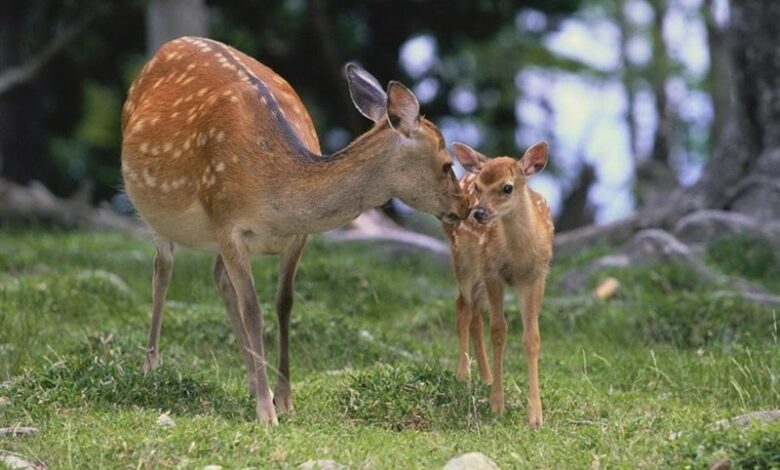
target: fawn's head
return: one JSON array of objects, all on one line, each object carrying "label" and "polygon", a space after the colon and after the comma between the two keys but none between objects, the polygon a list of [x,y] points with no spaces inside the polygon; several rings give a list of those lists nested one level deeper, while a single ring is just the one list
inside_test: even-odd
[{"label": "fawn's head", "polygon": [[541,171],[547,163],[548,147],[547,142],[542,141],[527,149],[520,161],[508,157],[488,158],[465,144],[455,143],[453,147],[453,151],[461,164],[467,171],[478,174],[473,187],[477,200],[476,204],[472,209],[472,215],[476,221],[485,224],[502,217],[510,212],[520,204],[524,203],[528,177]]},{"label": "fawn's head", "polygon": [[347,64],[346,71],[350,92],[354,104],[363,115],[372,120],[392,148],[392,160],[387,169],[391,184],[392,195],[399,198],[416,209],[436,215],[445,222],[452,223],[468,216],[469,208],[452,169],[453,162],[441,133],[435,125],[420,115],[419,102],[413,93],[399,82],[390,81],[386,93],[371,74],[354,64]]}]

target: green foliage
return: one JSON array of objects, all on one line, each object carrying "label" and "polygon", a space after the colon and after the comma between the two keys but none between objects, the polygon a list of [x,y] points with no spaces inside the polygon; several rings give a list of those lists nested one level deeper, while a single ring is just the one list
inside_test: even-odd
[{"label": "green foliage", "polygon": [[725,272],[761,282],[769,287],[780,289],[780,258],[776,251],[768,241],[753,235],[736,235],[728,237],[723,237],[716,240],[708,247],[707,252],[708,261],[717,266]]},{"label": "green foliage", "polygon": [[730,468],[745,469],[775,469],[780,468],[780,422],[767,424],[760,424],[754,423],[747,427],[730,427],[726,429],[713,429],[692,432],[682,437],[675,446],[675,451],[669,455],[668,466],[678,466],[684,463],[687,468],[709,468],[714,462],[727,461],[731,464]]},{"label": "green foliage", "polygon": [[488,386],[478,386],[475,390],[458,381],[452,371],[428,365],[417,365],[394,367],[380,363],[371,369],[350,375],[347,386],[343,389],[339,398],[339,404],[348,418],[396,431],[411,430],[428,431],[432,429],[465,428],[472,426],[483,416],[489,413],[488,405],[479,398],[487,395]]},{"label": "green foliage", "polygon": [[[152,244],[113,234],[15,232],[0,230],[0,396],[8,400],[0,409],[2,425],[30,425],[40,429],[35,437],[3,438],[2,449],[41,459],[53,468],[200,468],[213,463],[228,468],[290,468],[310,459],[331,458],[355,468],[438,468],[456,454],[483,451],[504,468],[616,468],[701,467],[726,456],[735,466],[772,468],[780,435],[777,425],[720,431],[711,428],[712,422],[753,411],[776,408],[780,401],[778,345],[772,310],[712,295],[714,288],[678,266],[637,267],[609,272],[623,281],[622,293],[607,303],[562,297],[551,283],[543,308],[540,374],[545,426],[539,433],[526,427],[527,388],[520,316],[515,302],[506,302],[509,327],[504,376],[507,411],[497,417],[488,408],[489,387],[475,379],[467,385],[454,379],[458,348],[454,325],[454,282],[447,266],[420,254],[403,254],[371,244],[338,244],[314,237],[301,262],[291,328],[290,354],[296,413],[280,416],[281,426],[271,429],[254,422],[254,404],[248,393],[244,367],[210,275],[212,256],[179,249],[161,336],[162,367],[145,377],[141,371],[150,310]],[[259,258],[254,265],[258,294],[265,313],[267,359],[273,384],[277,327],[272,308],[276,260]],[[160,413],[168,412],[177,425],[168,429],[156,423]],[[554,276],[577,260],[561,259],[553,266]],[[593,253],[580,253],[579,260],[593,259]]]}]

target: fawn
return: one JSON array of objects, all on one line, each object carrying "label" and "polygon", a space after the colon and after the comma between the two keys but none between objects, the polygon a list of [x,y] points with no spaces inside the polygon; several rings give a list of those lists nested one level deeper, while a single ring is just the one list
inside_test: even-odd
[{"label": "fawn", "polygon": [[[151,228],[157,246],[152,283],[152,318],[144,371],[149,371],[159,365],[159,344],[163,306],[172,271],[174,243],[217,252],[213,275],[240,345],[260,421],[277,424],[276,406],[280,412],[293,410],[287,345],[295,271],[308,235],[341,226],[363,212],[396,197],[421,210],[451,222],[468,215],[468,207],[452,170],[452,161],[437,126],[421,117],[416,96],[399,82],[391,81],[385,91],[373,76],[355,64],[347,64],[346,73],[350,94],[356,108],[375,125],[336,154],[322,156],[314,125],[303,103],[288,82],[262,63],[224,44],[206,38],[184,37],[168,42],[149,60],[131,86],[122,113],[122,173],[126,190],[142,220]],[[269,390],[263,342],[263,318],[256,295],[250,260],[252,254],[280,255],[278,284],[275,305],[279,323],[279,353],[275,394]]]},{"label": "fawn", "polygon": [[[457,143],[452,146],[456,157],[469,173],[459,182],[473,209],[470,218],[444,228],[451,243],[452,258],[459,291],[456,302],[457,326],[460,344],[457,378],[468,382],[471,378],[468,351],[469,334],[472,339],[481,379],[491,385],[490,406],[494,412],[503,412],[505,402],[502,381],[504,349],[508,330],[503,308],[505,284],[517,289],[522,299],[523,341],[528,368],[529,392],[528,423],[533,428],[541,427],[543,421],[538,379],[538,357],[540,346],[538,319],[551,257],[554,228],[550,210],[543,197],[528,187],[527,178],[543,169],[547,161],[548,143],[540,142],[528,149],[520,160],[505,157],[489,159],[468,146]],[[491,376],[482,336],[482,314],[485,296],[490,308],[490,330],[493,349],[493,371]]]}]

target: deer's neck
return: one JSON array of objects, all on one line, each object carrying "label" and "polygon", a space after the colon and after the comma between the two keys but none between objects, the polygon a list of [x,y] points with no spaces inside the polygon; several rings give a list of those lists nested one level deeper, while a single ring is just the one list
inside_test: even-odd
[{"label": "deer's neck", "polygon": [[339,227],[350,221],[366,210],[379,206],[393,196],[391,181],[395,172],[394,164],[397,159],[393,158],[398,146],[390,140],[397,138],[394,132],[389,133],[379,125],[361,136],[341,151],[329,156],[304,155],[296,156],[290,181],[286,183],[289,188],[289,204],[279,213],[288,215],[280,225],[293,233],[316,233]]},{"label": "deer's neck", "polygon": [[509,249],[510,253],[524,253],[536,246],[539,242],[535,228],[538,223],[536,211],[532,210],[532,203],[530,195],[526,190],[517,196],[519,198],[513,210],[501,219],[502,229],[506,244]]}]

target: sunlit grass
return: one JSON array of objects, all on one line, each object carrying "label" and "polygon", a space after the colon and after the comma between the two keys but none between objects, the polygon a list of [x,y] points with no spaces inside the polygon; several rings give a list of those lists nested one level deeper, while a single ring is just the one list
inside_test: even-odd
[{"label": "sunlit grass", "polygon": [[[296,413],[280,417],[280,426],[272,429],[256,423],[237,346],[211,280],[211,256],[179,250],[162,333],[163,366],[147,377],[141,371],[149,315],[152,245],[120,235],[5,231],[0,236],[0,395],[9,401],[0,408],[0,426],[22,425],[39,427],[37,437],[0,438],[0,448],[40,459],[51,467],[106,468],[201,467],[210,463],[232,468],[292,467],[310,459],[330,458],[357,468],[437,468],[459,452],[482,451],[504,468],[577,468],[588,467],[651,468],[683,466],[702,468],[722,456],[749,468],[777,465],[780,430],[777,425],[718,430],[711,423],[747,412],[780,407],[780,349],[775,312],[737,299],[711,296],[714,288],[680,267],[662,266],[616,270],[605,273],[620,278],[623,288],[608,302],[563,299],[551,282],[542,318],[541,383],[546,426],[537,433],[526,428],[526,385],[519,313],[515,302],[506,303],[510,329],[506,363],[507,413],[495,417],[487,407],[488,386],[455,381],[454,286],[447,264],[425,254],[401,252],[368,244],[340,244],[317,238],[307,247],[299,271],[291,333],[291,357]],[[276,260],[260,258],[255,264],[258,294],[265,312],[268,353],[273,378],[276,321],[272,310]],[[156,422],[161,413],[168,412],[177,425],[165,428]],[[750,276],[772,288],[760,273],[772,273],[759,266]],[[564,258],[558,265],[569,266],[581,261]],[[723,251],[719,251],[718,266],[725,265]]]}]

